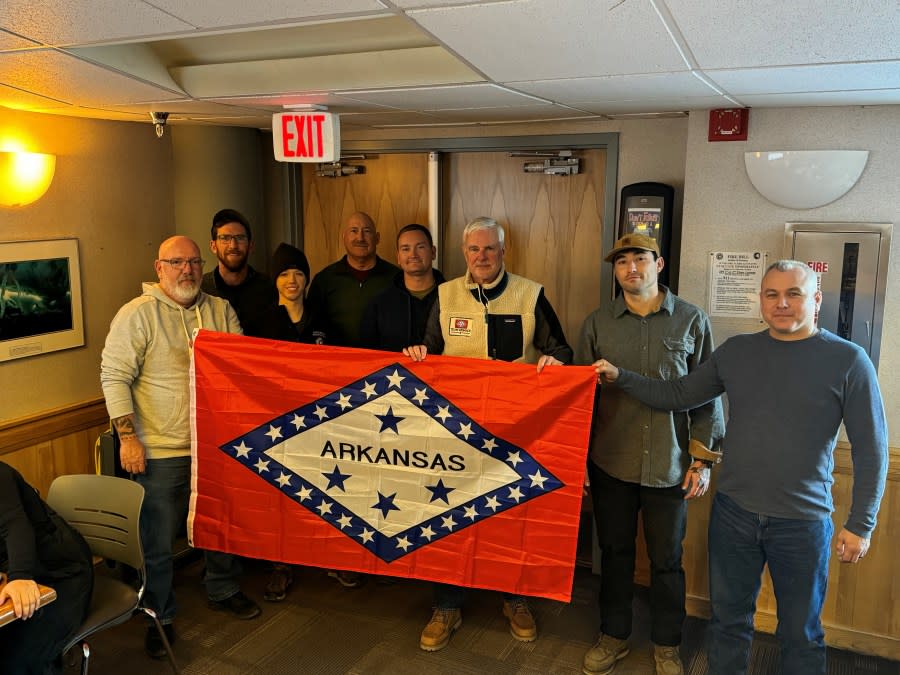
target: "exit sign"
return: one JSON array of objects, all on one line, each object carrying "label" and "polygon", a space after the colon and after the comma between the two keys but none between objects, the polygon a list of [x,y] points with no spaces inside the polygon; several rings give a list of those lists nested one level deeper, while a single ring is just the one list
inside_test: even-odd
[{"label": "exit sign", "polygon": [[307,162],[311,163],[332,162],[340,159],[340,127],[339,116],[335,113],[311,111],[280,113],[274,114],[272,123],[274,156],[277,161],[286,162]]}]

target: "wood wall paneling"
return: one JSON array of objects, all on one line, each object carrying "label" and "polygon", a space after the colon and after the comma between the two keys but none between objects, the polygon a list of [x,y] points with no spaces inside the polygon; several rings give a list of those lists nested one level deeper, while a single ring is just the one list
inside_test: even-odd
[{"label": "wood wall paneling", "polygon": [[558,314],[568,340],[573,347],[577,342],[584,318],[599,305],[601,295],[601,242],[606,154],[606,150],[581,150],[582,173],[572,176],[556,176],[523,172],[525,158],[508,156],[506,152],[471,152],[449,153],[442,156],[443,221],[443,270],[448,279],[464,274],[466,267],[461,251],[463,228],[476,216],[491,216],[503,225],[506,233],[506,265],[509,271],[539,282],[544,286],[546,296]]},{"label": "wood wall paneling", "polygon": [[305,163],[302,170],[304,250],[308,258],[313,275],[345,254],[341,236],[346,219],[354,212],[365,211],[374,219],[381,238],[377,255],[396,264],[396,234],[404,225],[415,222],[428,226],[428,153],[385,153],[368,158],[363,162],[365,173],[336,178],[319,177],[315,175],[315,165]]}]

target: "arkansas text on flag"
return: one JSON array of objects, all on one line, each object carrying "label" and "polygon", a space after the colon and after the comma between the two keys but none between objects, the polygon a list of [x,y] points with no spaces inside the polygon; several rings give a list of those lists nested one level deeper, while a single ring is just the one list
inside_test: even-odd
[{"label": "arkansas text on flag", "polygon": [[595,380],[592,368],[550,366],[538,375],[533,365],[433,356],[417,364],[401,354],[279,342],[201,331],[195,341],[193,375],[194,471],[190,535],[195,546],[277,561],[424,579],[569,600]]}]

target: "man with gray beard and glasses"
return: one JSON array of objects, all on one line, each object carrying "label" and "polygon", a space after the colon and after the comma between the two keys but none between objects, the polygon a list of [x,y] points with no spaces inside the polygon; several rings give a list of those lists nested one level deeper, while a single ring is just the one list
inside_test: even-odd
[{"label": "man with gray beard and glasses", "polygon": [[[109,414],[120,439],[121,465],[146,489],[141,515],[141,538],[145,556],[147,579],[143,604],[156,613],[170,642],[174,642],[175,599],[173,589],[173,544],[188,515],[191,482],[190,359],[194,329],[202,328],[229,333],[242,333],[237,317],[228,301],[205,294],[200,290],[203,262],[197,244],[185,236],[175,236],[163,241],[154,267],[160,283],[144,285],[143,294],[123,306],[112,321],[102,354],[101,381]],[[248,620],[259,615],[260,608],[242,593],[237,580],[241,570],[238,559],[226,553],[205,551],[208,607]],[[158,632],[149,626],[144,645],[151,658],[165,658],[166,651]]]}]

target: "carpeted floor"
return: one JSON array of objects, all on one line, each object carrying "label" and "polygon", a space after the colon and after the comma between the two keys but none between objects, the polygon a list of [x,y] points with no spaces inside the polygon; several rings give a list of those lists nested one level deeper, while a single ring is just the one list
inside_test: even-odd
[{"label": "carpeted floor", "polygon": [[[204,589],[200,581],[203,561],[195,560],[179,568],[176,589],[180,609],[176,627],[178,638],[174,652],[184,675],[260,674],[265,675],[392,674],[579,674],[584,653],[596,637],[599,620],[596,605],[598,578],[579,567],[571,604],[536,599],[531,604],[539,629],[538,641],[526,645],[510,637],[498,592],[471,591],[463,615],[463,625],[443,651],[426,654],[418,648],[419,633],[430,616],[431,588],[426,582],[369,578],[363,587],[347,591],[320,569],[298,568],[288,597],[283,603],[267,603],[260,599],[270,570],[266,563],[247,561],[243,590],[262,605],[263,614],[255,620],[241,621],[207,609]],[[166,661],[152,661],[143,650],[145,630],[142,618],[135,617],[128,623],[97,635],[92,641],[91,673],[98,675],[144,675],[170,672]],[[647,628],[648,609],[645,590],[639,588],[635,602],[635,631],[631,639],[631,653],[615,668],[618,675],[654,673]],[[900,663],[829,649],[829,675],[900,675]],[[708,671],[703,645],[706,621],[688,618],[681,653],[688,675],[704,675]],[[778,652],[773,636],[759,635],[754,643],[750,673],[760,675],[777,672]]]}]

